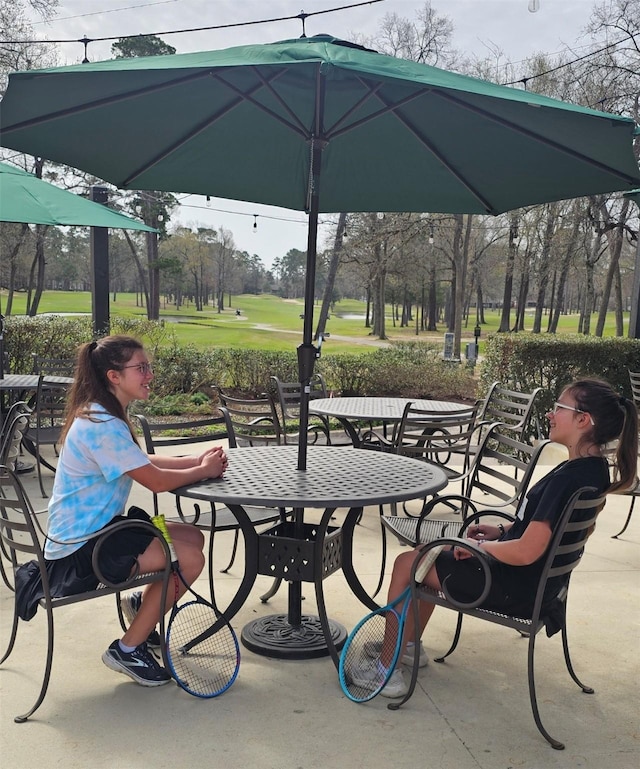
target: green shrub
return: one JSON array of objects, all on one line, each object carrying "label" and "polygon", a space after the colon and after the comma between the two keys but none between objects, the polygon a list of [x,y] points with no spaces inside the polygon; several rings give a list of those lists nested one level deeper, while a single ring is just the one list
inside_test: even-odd
[{"label": "green shrub", "polygon": [[640,340],[615,337],[598,338],[575,335],[547,336],[520,334],[497,334],[487,337],[484,359],[481,366],[479,396],[483,396],[492,382],[496,380],[513,389],[530,392],[537,387],[542,387],[544,391],[539,402],[538,413],[539,418],[550,408],[564,386],[580,376],[593,376],[605,379],[622,394],[631,397],[628,370],[640,371]]},{"label": "green shrub", "polygon": [[[216,386],[244,395],[257,396],[270,389],[270,376],[276,374],[284,381],[298,381],[298,366],[296,349],[285,352],[223,348],[202,351],[191,345],[178,345],[170,328],[161,323],[119,317],[112,320],[112,332],[130,335],[140,339],[148,349],[154,365],[153,401],[157,401],[159,413],[174,414],[214,408],[216,404],[215,391]],[[468,371],[442,362],[439,345],[420,342],[403,342],[370,352],[353,355],[324,353],[316,363],[316,371],[324,376],[328,389],[347,395],[382,395],[408,397],[469,399],[474,397],[474,382]],[[12,317],[8,319],[6,338],[12,370],[22,374],[33,370],[32,354],[54,357],[71,357],[80,344],[92,339],[91,318],[62,318],[58,316],[40,316],[35,318]],[[183,399],[180,394],[192,395],[191,399]]]}]

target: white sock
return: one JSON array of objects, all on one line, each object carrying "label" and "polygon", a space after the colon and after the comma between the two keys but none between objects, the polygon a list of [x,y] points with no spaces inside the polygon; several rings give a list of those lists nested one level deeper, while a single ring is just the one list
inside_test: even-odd
[{"label": "white sock", "polygon": [[121,650],[125,653],[131,653],[138,647],[134,646],[133,647],[123,644],[122,640],[119,640],[118,643]]}]

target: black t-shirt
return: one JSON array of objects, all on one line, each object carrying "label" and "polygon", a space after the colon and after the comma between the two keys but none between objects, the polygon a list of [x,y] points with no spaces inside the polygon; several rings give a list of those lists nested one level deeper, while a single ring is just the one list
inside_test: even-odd
[{"label": "black t-shirt", "polygon": [[[563,462],[546,475],[529,490],[523,503],[517,513],[516,520],[504,536],[504,540],[519,539],[531,522],[548,522],[553,531],[569,499],[577,490],[586,486],[590,486],[596,489],[594,497],[600,496],[610,485],[609,469],[606,460],[601,457],[586,457]],[[517,583],[512,588],[521,595],[531,594],[531,604],[535,596],[535,589],[545,562],[546,553],[534,563],[526,566],[510,567],[509,578]],[[550,599],[566,581],[566,577],[553,578],[547,586],[547,595]],[[573,535],[567,532],[562,540],[569,544]],[[591,510],[582,510],[582,515],[591,516]]]},{"label": "black t-shirt", "polygon": [[[578,489],[588,486],[596,488],[595,497],[600,496],[610,485],[608,464],[602,457],[585,457],[564,462],[556,467],[529,489],[525,499],[518,510],[516,520],[501,540],[519,539],[532,521],[547,522],[554,529],[568,500]],[[491,591],[481,607],[527,618],[531,617],[537,588],[545,561],[546,552],[534,563],[524,566],[510,565],[492,558],[489,563],[492,577]],[[451,551],[445,551],[437,558],[436,567],[441,584],[446,578],[451,595],[463,601],[475,600],[481,592],[484,580],[478,559],[474,557],[456,562]],[[548,581],[545,602],[550,602],[569,578],[565,575]],[[574,533],[565,533],[563,541],[569,542]],[[590,517],[591,511],[585,510],[580,513]]]}]

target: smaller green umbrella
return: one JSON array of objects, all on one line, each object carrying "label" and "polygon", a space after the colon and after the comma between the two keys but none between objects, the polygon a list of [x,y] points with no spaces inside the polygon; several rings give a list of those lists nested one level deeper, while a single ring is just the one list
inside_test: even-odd
[{"label": "smaller green umbrella", "polygon": [[0,162],[0,221],[52,225],[65,225],[88,226],[156,232],[157,230],[103,205],[86,199],[62,189],[14,166]]}]

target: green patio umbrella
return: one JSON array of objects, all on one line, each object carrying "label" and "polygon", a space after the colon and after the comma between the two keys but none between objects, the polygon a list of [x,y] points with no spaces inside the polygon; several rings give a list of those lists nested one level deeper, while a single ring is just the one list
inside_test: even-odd
[{"label": "green patio umbrella", "polygon": [[52,225],[76,225],[135,230],[156,231],[152,228],[123,214],[64,190],[14,166],[0,162],[0,221]]},{"label": "green patio umbrella", "polygon": [[[309,224],[303,341],[299,349],[300,381],[307,387],[317,352],[312,342],[317,225],[318,212],[363,211],[404,211],[496,214],[520,206],[640,186],[640,174],[632,152],[634,121],[378,53],[326,35],[267,44],[181,55],[117,60],[12,74],[0,113],[0,143],[7,147],[66,163],[125,188],[197,193],[309,211]],[[299,468],[306,469],[305,430],[301,430]],[[302,403],[301,422],[306,425],[308,401]]]}]

